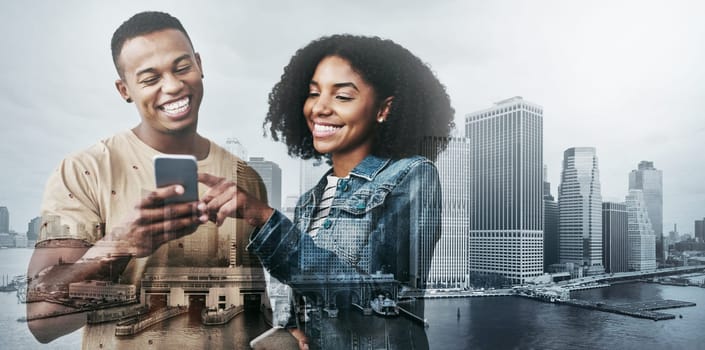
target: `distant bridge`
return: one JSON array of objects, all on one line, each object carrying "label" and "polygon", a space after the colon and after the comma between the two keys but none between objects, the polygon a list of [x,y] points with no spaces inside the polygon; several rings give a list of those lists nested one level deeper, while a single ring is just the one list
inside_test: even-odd
[{"label": "distant bridge", "polygon": [[685,266],[643,271],[638,271],[622,272],[589,276],[560,282],[559,285],[567,286],[574,285],[578,285],[595,282],[596,283],[607,283],[621,281],[626,281],[638,279],[646,279],[656,277],[684,274],[684,273],[705,272],[705,265],[696,265],[694,266]]}]

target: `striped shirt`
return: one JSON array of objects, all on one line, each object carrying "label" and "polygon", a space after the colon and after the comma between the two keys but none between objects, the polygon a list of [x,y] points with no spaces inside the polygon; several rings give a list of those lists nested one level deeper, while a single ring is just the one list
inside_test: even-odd
[{"label": "striped shirt", "polygon": [[324,221],[328,218],[337,187],[338,181],[341,178],[331,175],[327,175],[327,183],[321,199],[312,217],[309,228],[307,232],[311,237],[315,238],[321,226],[323,226]]}]

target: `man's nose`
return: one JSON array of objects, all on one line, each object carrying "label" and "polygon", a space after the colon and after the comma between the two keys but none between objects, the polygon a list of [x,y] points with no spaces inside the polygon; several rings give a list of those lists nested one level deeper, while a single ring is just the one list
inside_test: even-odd
[{"label": "man's nose", "polygon": [[163,79],[163,84],[162,88],[163,92],[167,93],[172,94],[178,93],[182,89],[184,84],[182,80],[172,74],[166,74]]}]

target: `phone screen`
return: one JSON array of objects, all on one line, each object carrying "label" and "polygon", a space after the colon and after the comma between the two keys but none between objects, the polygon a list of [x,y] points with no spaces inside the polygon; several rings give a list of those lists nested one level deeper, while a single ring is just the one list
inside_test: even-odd
[{"label": "phone screen", "polygon": [[177,197],[172,197],[166,200],[165,203],[178,203],[198,201],[198,190],[197,163],[195,157],[188,155],[174,155],[165,154],[155,156],[154,160],[156,183],[157,188],[171,185],[180,184],[184,187],[185,193]]}]

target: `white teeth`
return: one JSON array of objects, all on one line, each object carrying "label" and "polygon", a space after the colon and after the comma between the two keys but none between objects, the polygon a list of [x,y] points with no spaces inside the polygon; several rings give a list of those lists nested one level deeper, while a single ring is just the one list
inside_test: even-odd
[{"label": "white teeth", "polygon": [[165,112],[172,113],[179,113],[184,111],[188,108],[189,104],[189,99],[190,98],[186,97],[184,98],[179,100],[171,103],[166,104],[162,106]]},{"label": "white teeth", "polygon": [[331,132],[341,128],[341,126],[324,125],[318,124],[314,124],[314,130],[320,132]]}]

